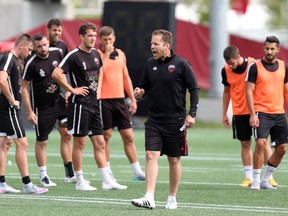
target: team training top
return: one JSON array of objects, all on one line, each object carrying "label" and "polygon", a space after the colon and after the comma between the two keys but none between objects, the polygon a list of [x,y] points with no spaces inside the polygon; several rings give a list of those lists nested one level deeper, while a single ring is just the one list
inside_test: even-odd
[{"label": "team training top", "polygon": [[65,42],[61,40],[60,40],[55,43],[50,43],[49,46],[52,47],[56,47],[60,49],[62,53],[63,57],[67,55],[68,54],[68,50],[67,46]]},{"label": "team training top", "polygon": [[244,115],[249,114],[249,111],[246,100],[246,84],[245,80],[248,68],[248,67],[254,60],[253,58],[247,57],[249,58],[244,58],[244,62],[235,69],[233,71],[226,63],[225,65],[221,72],[222,76],[222,82],[224,86],[229,86],[230,96],[232,103],[233,116],[234,115]]},{"label": "team training top", "polygon": [[[105,66],[105,72],[103,69],[103,78],[101,92],[101,99],[125,98],[124,89],[124,84],[123,80],[124,72],[126,66],[124,53],[120,50],[119,49],[115,49],[110,55],[109,60],[108,58],[107,63]],[[103,51],[99,50],[98,50],[101,56],[102,59],[104,55]]]},{"label": "team training top", "polygon": [[89,92],[87,96],[77,95],[71,95],[69,98],[69,102],[76,103],[85,104],[91,106],[98,106],[97,97],[97,89],[98,83],[99,71],[102,65],[102,63],[99,52],[96,49],[92,48],[90,53],[85,52],[78,48],[75,49],[68,53],[59,65],[59,67],[63,69],[65,73],[69,74],[71,85],[73,88],[85,86],[89,88]]},{"label": "team training top", "polygon": [[187,61],[179,56],[172,53],[172,57],[166,57],[164,61],[160,60],[156,60],[151,57],[147,60],[139,86],[139,88],[143,88],[148,95],[150,100],[150,107],[148,115],[148,119],[152,121],[165,123],[169,122],[173,122],[186,117],[186,92],[188,88],[190,95],[190,105],[189,114],[196,116],[199,98],[199,90],[197,82],[191,66]]},{"label": "team training top", "polygon": [[248,82],[254,83],[256,86],[253,95],[255,112],[262,112],[270,114],[284,114],[284,84],[288,82],[288,71],[287,67],[283,61],[277,59],[274,64],[269,64],[264,61],[260,59],[253,63],[249,69],[246,80]]},{"label": "team training top", "polygon": [[[11,93],[15,100],[21,102],[22,98],[21,83],[21,72],[19,66],[18,58],[11,52],[6,52],[0,60],[0,71],[4,71],[8,73],[8,82],[10,90]],[[0,93],[0,109],[7,109],[11,106],[9,102],[3,93]]]},{"label": "team training top", "polygon": [[49,56],[44,59],[40,57],[35,54],[29,59],[25,66],[23,76],[22,78],[27,81],[30,81],[30,89],[31,103],[33,108],[38,107],[44,108],[52,105],[56,102],[60,100],[64,100],[64,98],[60,92],[60,87],[51,77],[53,71],[60,63],[62,59],[62,55],[61,51],[57,48],[49,48]]}]

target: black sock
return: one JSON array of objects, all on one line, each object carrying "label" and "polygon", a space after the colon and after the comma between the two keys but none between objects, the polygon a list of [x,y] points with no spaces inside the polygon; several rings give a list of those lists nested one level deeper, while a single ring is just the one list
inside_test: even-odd
[{"label": "black sock", "polygon": [[64,165],[66,177],[73,177],[74,175],[73,165],[72,162],[64,162]]},{"label": "black sock", "polygon": [[22,177],[22,182],[25,184],[29,184],[31,181],[29,176],[24,176],[26,177]]},{"label": "black sock", "polygon": [[2,183],[6,182],[4,174],[3,176],[0,176],[0,183]]},{"label": "black sock", "polygon": [[268,165],[272,167],[277,168],[277,166],[275,166],[268,161],[267,164]]}]

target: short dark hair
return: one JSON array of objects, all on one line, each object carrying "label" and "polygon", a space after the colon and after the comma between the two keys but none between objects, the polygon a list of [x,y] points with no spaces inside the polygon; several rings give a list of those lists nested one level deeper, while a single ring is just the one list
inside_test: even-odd
[{"label": "short dark hair", "polygon": [[240,53],[238,47],[234,46],[229,46],[225,48],[223,52],[223,56],[225,60],[226,61],[230,60],[232,58],[237,58]]},{"label": "short dark hair", "polygon": [[27,43],[32,42],[32,38],[30,34],[23,34],[18,37],[17,38],[15,44],[16,47],[19,43]]},{"label": "short dark hair", "polygon": [[265,45],[266,42],[271,43],[277,43],[275,44],[280,45],[280,43],[279,39],[275,36],[267,36],[264,42]]},{"label": "short dark hair", "polygon": [[78,33],[80,34],[78,35],[85,35],[87,30],[91,29],[96,32],[97,30],[97,29],[96,25],[90,22],[85,22],[87,23],[82,24],[79,29]]},{"label": "short dark hair", "polygon": [[54,25],[58,26],[57,27],[62,25],[61,21],[57,18],[53,18],[49,20],[47,24],[47,28],[49,29]]},{"label": "short dark hair", "polygon": [[37,41],[41,40],[45,37],[47,37],[45,35],[41,33],[38,33],[33,36],[33,41]]},{"label": "short dark hair", "polygon": [[103,36],[107,36],[111,34],[115,34],[114,29],[112,27],[108,26],[105,26],[101,27],[99,31],[99,35],[100,37]]},{"label": "short dark hair", "polygon": [[38,33],[34,35],[33,38],[33,42],[42,40],[45,36],[46,37],[45,35],[41,33]]},{"label": "short dark hair", "polygon": [[162,39],[165,43],[169,43],[171,48],[172,48],[173,44],[173,40],[172,33],[170,31],[163,29],[160,29],[156,30],[152,32],[152,36],[155,35],[162,35]]}]

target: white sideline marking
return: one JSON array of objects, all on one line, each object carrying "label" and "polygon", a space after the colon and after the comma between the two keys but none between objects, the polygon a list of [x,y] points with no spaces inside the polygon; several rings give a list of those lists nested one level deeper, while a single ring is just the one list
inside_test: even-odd
[{"label": "white sideline marking", "polygon": [[[0,198],[7,199],[15,199],[36,200],[55,201],[70,202],[93,203],[103,204],[126,205],[132,206],[130,202],[132,200],[120,199],[95,198],[78,197],[58,196],[35,195],[23,195],[5,194],[1,194]],[[229,205],[212,204],[192,203],[178,203],[178,208],[183,208],[204,209],[215,210],[238,211],[260,212],[267,213],[283,213],[288,214],[288,208],[284,208],[274,207],[273,208],[265,206],[251,206]],[[156,208],[163,207],[165,206],[166,202],[156,202]],[[1,208],[6,207],[2,205]]]},{"label": "white sideline marking", "polygon": [[[199,161],[197,160],[204,161],[241,161],[241,158],[237,155],[234,156],[230,154],[228,155],[211,156],[207,156],[203,155],[204,156],[194,155],[190,155],[186,157],[181,157],[181,160],[188,160],[188,161],[192,160]],[[61,157],[60,152],[47,152],[46,155],[50,157]],[[127,158],[125,154],[123,153],[121,154],[110,154],[110,158]],[[83,153],[83,158],[94,158],[94,154],[92,153]],[[27,156],[30,156],[35,157],[35,153],[31,151],[27,151]],[[145,159],[145,153],[141,154],[138,151],[138,158]],[[15,151],[11,150],[9,150],[8,153],[9,156],[13,156],[15,155]],[[164,156],[159,158],[162,159],[166,160],[166,157]]]}]

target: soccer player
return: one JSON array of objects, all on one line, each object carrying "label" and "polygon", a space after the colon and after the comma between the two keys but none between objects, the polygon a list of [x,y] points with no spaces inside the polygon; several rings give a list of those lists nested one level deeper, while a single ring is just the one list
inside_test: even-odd
[{"label": "soccer player", "polygon": [[0,87],[1,91],[0,96],[0,193],[16,193],[21,191],[16,189],[15,189],[8,185],[5,178],[7,154],[12,142],[6,139],[12,139],[16,146],[16,152],[15,156],[17,165],[22,178],[23,186],[23,193],[40,194],[47,193],[49,189],[36,187],[31,181],[28,171],[28,164],[27,153],[28,143],[25,132],[22,119],[22,115],[20,107],[21,103],[21,74],[18,60],[19,58],[24,59],[30,55],[33,49],[31,36],[28,34],[23,34],[17,38],[13,49],[2,57],[0,61]]},{"label": "soccer player", "polygon": [[[177,205],[176,196],[180,182],[182,171],[180,157],[188,155],[188,149],[186,137],[186,128],[192,127],[195,123],[196,114],[199,100],[199,90],[197,82],[191,66],[186,60],[173,53],[172,48],[173,39],[172,33],[166,30],[160,29],[152,32],[151,45],[151,50],[154,57],[148,59],[145,66],[139,86],[134,91],[134,95],[136,99],[141,99],[146,93],[151,103],[145,127],[146,170],[146,193],[144,197],[138,199],[134,199],[130,202],[136,206],[151,209],[155,209],[155,204],[154,197],[158,172],[158,158],[163,154],[167,155],[169,166],[169,176],[170,188],[169,195],[167,200],[166,209],[176,209]],[[190,94],[190,107],[187,115],[186,113],[186,94],[187,88]]]},{"label": "soccer player", "polygon": [[[40,175],[40,183],[45,187],[52,187],[57,185],[50,180],[47,170],[47,161],[46,150],[48,142],[48,137],[57,122],[58,124],[58,130],[61,137],[61,154],[64,161],[65,172],[66,176],[64,180],[66,182],[76,182],[76,178],[74,174],[72,163],[72,146],[71,142],[72,136],[68,134],[67,127],[67,112],[65,99],[60,90],[60,86],[50,77],[54,69],[62,61],[62,52],[57,48],[49,48],[49,40],[42,34],[36,34],[33,38],[33,42],[35,54],[29,59],[25,66],[23,76],[22,84],[23,100],[27,114],[27,118],[30,123],[35,126],[36,137],[35,152],[36,159]],[[28,88],[30,85],[30,98],[29,95]]]},{"label": "soccer player", "polygon": [[[110,177],[107,165],[105,150],[105,141],[103,135],[102,123],[100,118],[99,103],[97,99],[100,96],[101,82],[103,74],[101,69],[102,63],[100,55],[96,49],[94,48],[96,40],[96,26],[91,23],[83,23],[79,29],[79,34],[81,42],[79,46],[67,54],[67,55],[54,71],[51,77],[55,80],[68,91],[71,92],[68,104],[68,129],[70,134],[73,134],[74,143],[72,157],[76,177],[77,181],[76,186],[76,190],[91,191],[97,189],[91,186],[88,182],[84,180],[82,169],[82,153],[86,143],[86,136],[88,135],[93,145],[94,151],[94,157],[98,167],[102,176],[102,190],[109,190],[113,189],[120,190],[125,190],[127,186],[118,184],[117,182]],[[71,85],[66,81],[65,73],[69,73]]]},{"label": "soccer player", "polygon": [[[270,184],[268,180],[280,163],[286,152],[286,148],[288,131],[284,107],[284,101],[287,108],[288,102],[288,68],[282,60],[277,59],[277,55],[280,50],[280,43],[278,38],[274,36],[267,36],[264,42],[264,56],[260,59],[256,60],[249,68],[246,80],[246,92],[247,100],[250,116],[249,123],[254,129],[254,134],[256,142],[253,157],[253,183],[250,188],[254,190],[265,189],[278,189]],[[275,149],[268,161],[266,165],[264,174],[260,181],[261,170],[263,163],[263,153],[267,144],[269,133],[271,137],[271,142],[275,142]]]},{"label": "soccer player", "polygon": [[[115,37],[115,33],[112,27],[108,26],[102,26],[99,32],[100,36],[100,47],[99,51],[103,64],[103,76],[101,92],[101,111],[103,123],[103,133],[106,145],[106,152],[107,164],[111,176],[113,176],[110,166],[110,150],[109,152],[110,147],[109,142],[112,135],[112,130],[115,125],[120,132],[124,145],[125,153],[129,160],[134,174],[133,179],[135,181],[145,181],[145,175],[142,170],[139,163],[133,135],[131,116],[137,111],[137,104],[133,94],[133,88],[126,64],[126,56],[122,50],[114,48]],[[131,100],[131,102],[129,109],[125,101],[125,91]]]},{"label": "soccer player", "polygon": [[50,47],[56,47],[60,49],[62,53],[63,56],[66,56],[68,52],[68,49],[66,44],[61,38],[63,30],[62,24],[60,20],[56,18],[52,18],[54,19],[50,19],[47,24],[47,30],[48,38],[50,45]]},{"label": "soccer player", "polygon": [[[62,23],[58,18],[53,18],[48,21],[47,26],[47,32],[49,43],[49,47],[56,47],[60,49],[63,57],[67,55],[68,51],[67,45],[61,38],[63,32],[63,28]],[[60,133],[61,137],[61,155],[63,159],[66,172],[65,171],[66,175],[64,181],[67,183],[74,183],[76,182],[76,178],[75,176],[71,176],[71,173],[75,171],[73,171],[72,160],[72,146],[70,140],[68,143],[66,134]],[[66,93],[61,87],[61,92],[65,95],[65,99],[67,99],[69,94],[70,93]],[[61,124],[58,120],[55,126],[59,127],[59,123]]]}]

